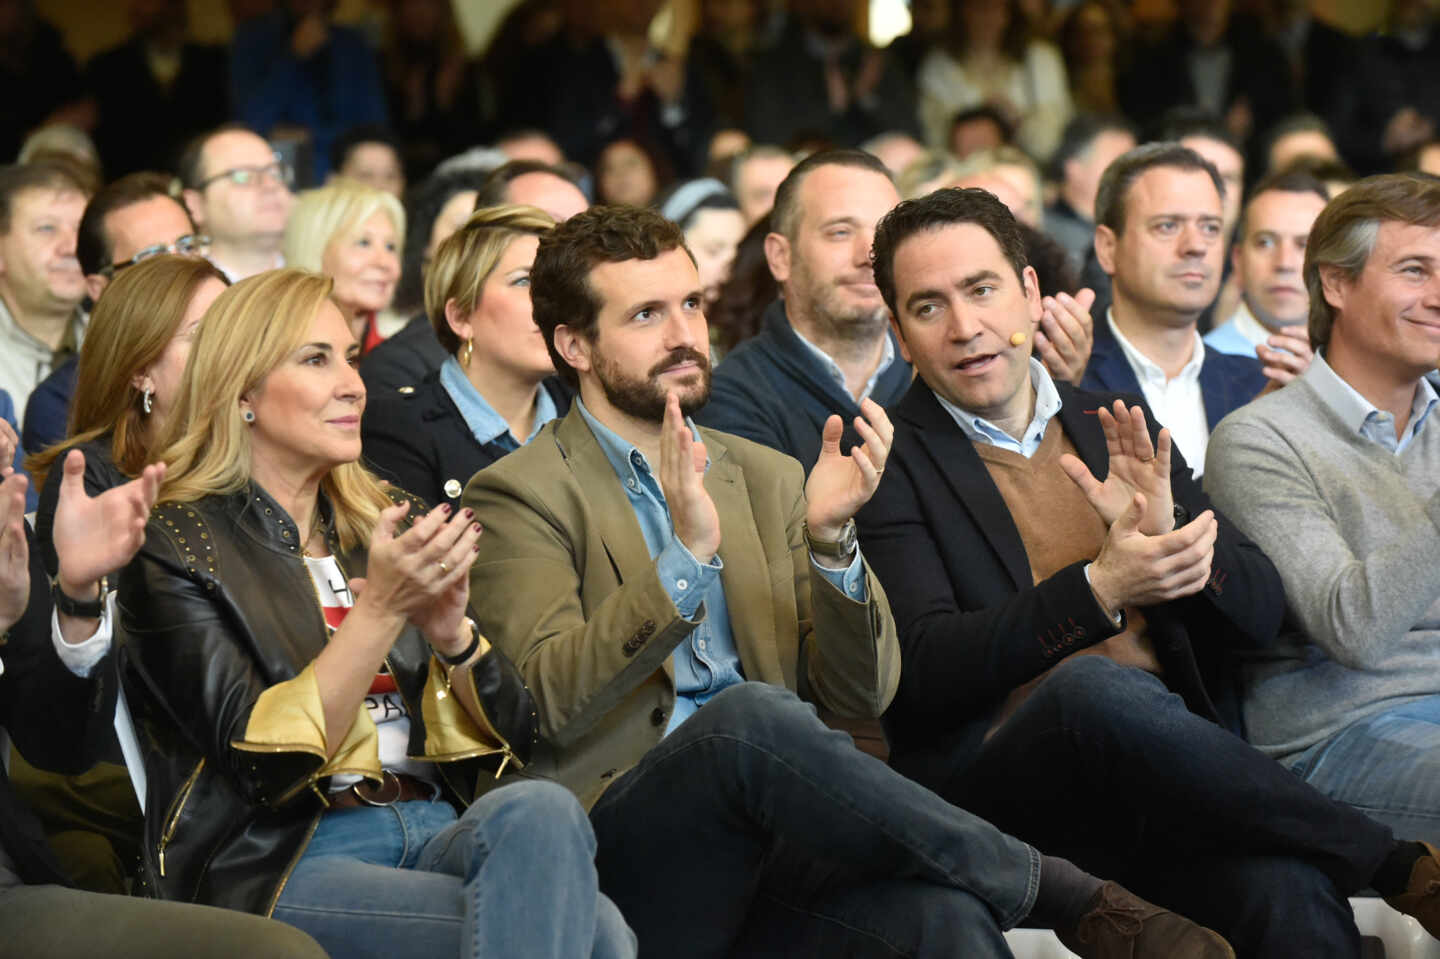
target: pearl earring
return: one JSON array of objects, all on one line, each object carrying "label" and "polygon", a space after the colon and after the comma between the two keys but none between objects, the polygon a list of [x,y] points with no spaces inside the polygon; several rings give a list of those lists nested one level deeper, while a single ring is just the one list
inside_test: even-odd
[{"label": "pearl earring", "polygon": [[142,407],[145,414],[151,414],[153,407],[153,389],[147,387],[143,392],[142,399]]}]

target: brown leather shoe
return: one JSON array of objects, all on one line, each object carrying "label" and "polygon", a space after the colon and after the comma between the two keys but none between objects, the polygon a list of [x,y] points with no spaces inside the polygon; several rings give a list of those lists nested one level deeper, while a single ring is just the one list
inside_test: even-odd
[{"label": "brown leather shoe", "polygon": [[1422,842],[1429,854],[1417,860],[1414,864],[1405,892],[1385,898],[1385,902],[1397,911],[1415,918],[1432,937],[1440,938],[1440,850],[1428,842]]},{"label": "brown leather shoe", "polygon": [[1235,959],[1235,952],[1222,936],[1175,913],[1147,902],[1115,883],[1106,881],[1096,895],[1089,910],[1072,929],[1056,930],[1057,937],[1069,950],[1086,959]]}]

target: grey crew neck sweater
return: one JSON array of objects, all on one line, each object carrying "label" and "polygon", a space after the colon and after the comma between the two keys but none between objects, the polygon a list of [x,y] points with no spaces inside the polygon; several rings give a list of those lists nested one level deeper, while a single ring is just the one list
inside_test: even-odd
[{"label": "grey crew neck sweater", "polygon": [[1213,431],[1203,484],[1217,507],[1264,550],[1281,573],[1291,619],[1304,633],[1284,632],[1274,647],[1251,655],[1244,665],[1244,714],[1249,738],[1262,751],[1283,760],[1331,736],[1362,717],[1440,692],[1440,421],[1435,410],[1411,443],[1398,456],[1354,431],[1304,378],[1232,413]]}]

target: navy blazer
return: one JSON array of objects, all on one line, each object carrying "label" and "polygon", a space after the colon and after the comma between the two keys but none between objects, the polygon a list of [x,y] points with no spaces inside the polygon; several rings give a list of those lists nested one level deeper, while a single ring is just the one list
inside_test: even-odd
[{"label": "navy blazer", "polygon": [[[1199,379],[1208,425],[1212,431],[1224,416],[1255,398],[1269,382],[1258,359],[1222,353],[1206,345]],[[1139,382],[1103,314],[1097,314],[1091,356],[1080,385],[1085,390],[1135,394],[1142,397],[1139,402],[1151,422],[1155,418],[1144,398]]]},{"label": "navy blazer", "polygon": [[[1067,655],[1117,634],[1115,626],[1098,607],[1079,561],[1034,584],[1025,547],[1007,505],[973,445],[923,382],[918,380],[890,413],[896,431],[893,449],[877,493],[857,516],[864,553],[888,594],[899,631],[903,665],[899,692],[885,717],[894,766],[935,789],[961,773],[976,756],[996,708],[1012,690],[1056,665]],[[1267,556],[1217,512],[1220,524],[1210,581],[1199,594],[1145,609],[1147,627],[1168,684],[1195,713],[1217,721],[1223,707],[1228,726],[1239,728],[1231,681],[1230,649],[1263,647],[1278,632],[1285,610],[1280,576]],[[1108,448],[1095,409],[1122,396],[1081,391],[1057,381],[1062,407],[1057,419],[1081,458],[1098,478],[1108,474]],[[1213,507],[1178,450],[1173,455],[1171,481],[1175,502],[1195,516]]]},{"label": "navy blazer", "polygon": [[[416,384],[373,396],[362,417],[362,445],[364,461],[376,474],[432,506],[447,503],[454,509],[459,508],[461,492],[472,476],[510,451],[495,443],[478,443],[459,410],[439,380],[438,368]],[[562,418],[572,404],[570,391],[557,377],[547,378],[543,384]]]}]

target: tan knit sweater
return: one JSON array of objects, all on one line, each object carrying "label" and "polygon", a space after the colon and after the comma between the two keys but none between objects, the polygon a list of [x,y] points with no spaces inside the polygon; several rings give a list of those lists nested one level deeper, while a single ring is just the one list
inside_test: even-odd
[{"label": "tan knit sweater", "polygon": [[[1031,458],[989,444],[975,443],[975,448],[1005,502],[1023,542],[1035,584],[1076,562],[1095,559],[1108,531],[1105,522],[1059,465],[1061,454],[1077,454],[1058,417],[1050,420],[1039,448]],[[1127,610],[1127,630],[1102,642],[1070,655],[1098,655],[1160,675],[1161,668],[1145,630],[1145,620],[1138,610]],[[1011,691],[994,716],[988,735],[993,734],[1045,677],[1044,673]]]}]

